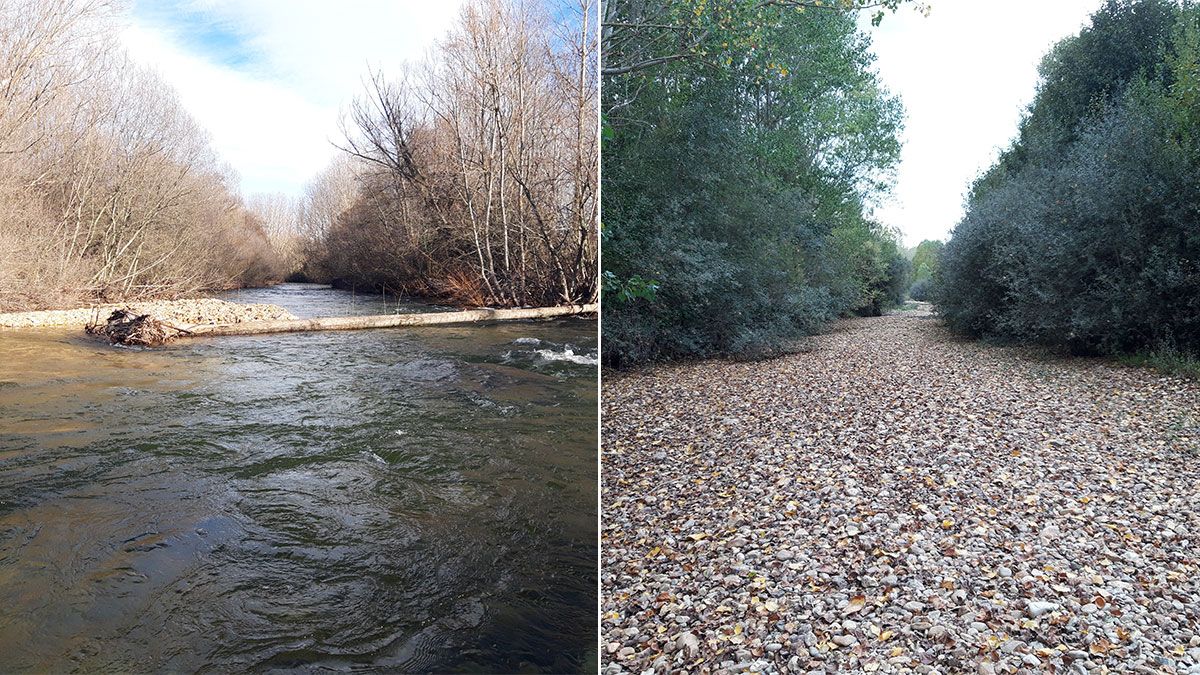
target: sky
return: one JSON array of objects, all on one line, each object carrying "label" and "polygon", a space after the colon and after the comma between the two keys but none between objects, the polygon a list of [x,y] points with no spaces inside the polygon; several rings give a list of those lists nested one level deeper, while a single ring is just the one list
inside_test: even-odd
[{"label": "sky", "polygon": [[874,213],[879,222],[899,229],[908,247],[927,239],[945,239],[963,214],[963,199],[971,183],[1015,137],[1022,112],[1036,93],[1037,67],[1043,55],[1060,39],[1077,33],[1103,0],[932,0],[928,18],[909,8],[886,17],[880,27],[871,30],[877,67],[885,87],[902,98],[907,114],[903,149],[894,191]]},{"label": "sky", "polygon": [[[135,0],[122,39],[134,59],[155,68],[179,93],[184,105],[211,134],[214,147],[240,177],[243,194],[279,192],[299,197],[306,183],[335,156],[339,113],[359,91],[368,66],[396,70],[402,62],[419,60],[454,21],[462,0]],[[875,211],[877,219],[901,231],[905,245],[912,246],[924,239],[944,239],[962,215],[963,196],[973,180],[1015,135],[1022,111],[1035,94],[1038,62],[1055,42],[1078,31],[1102,0],[934,0],[928,17],[908,8],[886,17],[879,28],[870,28],[879,72],[886,87],[902,98],[907,114],[904,144],[894,192]]]},{"label": "sky", "polygon": [[240,177],[244,196],[259,192],[300,196],[306,183],[325,167],[336,152],[339,114],[363,88],[362,80],[369,67],[395,71],[404,61],[417,61],[450,28],[462,0],[171,0],[135,0],[121,36],[132,60],[152,67],[177,90],[184,107],[209,131],[215,149]]}]

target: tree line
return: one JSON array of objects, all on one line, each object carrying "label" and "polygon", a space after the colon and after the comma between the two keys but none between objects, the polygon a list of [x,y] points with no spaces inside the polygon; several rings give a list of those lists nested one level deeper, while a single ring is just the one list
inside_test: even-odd
[{"label": "tree line", "polygon": [[870,219],[871,206],[887,191],[898,154],[903,112],[899,100],[883,88],[875,72],[867,34],[857,26],[857,11],[871,5],[887,11],[903,3],[690,1],[611,0],[606,3],[603,28],[603,208],[604,288],[603,359],[618,367],[647,361],[732,354],[771,354],[795,337],[816,332],[829,320],[847,314],[877,314],[900,301],[908,287],[908,261],[899,248],[896,234]]},{"label": "tree line", "polygon": [[1194,3],[1165,0],[1107,0],[1081,32],[1058,43],[1040,64],[1040,86],[1013,143],[972,186],[965,214],[942,253],[933,291],[939,310],[951,327],[972,335],[1057,346],[1079,353],[1161,352],[1200,355],[1200,143],[1200,9]]},{"label": "tree line", "polygon": [[206,290],[264,283],[284,274],[283,262],[261,226],[236,193],[236,179],[214,153],[203,130],[182,107],[173,91],[154,72],[132,63],[116,42],[119,8],[104,0],[0,0],[0,185],[0,309],[21,309],[70,305],[91,301],[173,296]]},{"label": "tree line", "polygon": [[591,0],[487,0],[466,5],[449,33],[437,41],[426,60],[390,72],[372,71],[365,78],[365,93],[346,110],[338,154],[297,199],[279,195],[239,196],[236,178],[211,148],[207,136],[157,74],[130,61],[115,40],[122,7],[104,0],[0,0],[0,161],[0,310],[195,294],[230,287],[268,284],[287,278],[327,282],[362,290],[419,296],[468,305],[523,306],[592,302],[598,295],[597,15]]},{"label": "tree line", "polygon": [[312,182],[297,205],[299,277],[357,288],[434,298],[474,305],[550,305],[591,302],[598,296],[597,187],[598,145],[596,11],[590,0],[568,4],[557,1],[488,0],[466,5],[451,31],[436,43],[426,61],[408,65],[389,76],[379,71],[368,74],[365,94],[354,102],[343,120],[342,154]]}]

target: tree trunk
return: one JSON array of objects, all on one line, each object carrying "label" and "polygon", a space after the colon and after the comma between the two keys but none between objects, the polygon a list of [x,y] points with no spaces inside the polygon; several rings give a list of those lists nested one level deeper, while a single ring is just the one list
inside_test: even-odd
[{"label": "tree trunk", "polygon": [[444,324],[546,318],[599,312],[599,304],[589,304],[534,308],[502,309],[482,309],[447,312],[439,312],[284,320],[258,321],[225,324],[184,326],[180,337],[215,335],[241,335],[328,330],[350,330],[410,326],[422,326]]}]

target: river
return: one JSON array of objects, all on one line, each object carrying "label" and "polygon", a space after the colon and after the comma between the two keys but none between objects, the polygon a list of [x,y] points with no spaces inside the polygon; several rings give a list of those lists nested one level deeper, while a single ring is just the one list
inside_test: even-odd
[{"label": "river", "polygon": [[[563,671],[596,670],[596,323],[573,318],[553,321],[195,339],[152,350],[109,347],[72,330],[0,331],[0,653],[4,671],[284,670]],[[310,285],[288,284],[227,294],[227,300],[276,303],[303,317],[435,309]]]}]

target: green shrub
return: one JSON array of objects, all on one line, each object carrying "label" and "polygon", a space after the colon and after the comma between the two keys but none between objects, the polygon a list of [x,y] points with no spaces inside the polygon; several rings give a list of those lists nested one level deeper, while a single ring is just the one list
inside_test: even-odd
[{"label": "green shrub", "polygon": [[[974,186],[967,211],[941,255],[934,299],[950,327],[973,335],[1061,346],[1079,353],[1125,353],[1157,349],[1168,344],[1189,353],[1200,353],[1200,162],[1195,94],[1198,11],[1190,5],[1181,8],[1159,0],[1109,3],[1094,17],[1092,26],[1055,49],[1043,70],[1045,80],[1016,145]],[[1160,39],[1154,50],[1129,35]],[[1096,73],[1107,73],[1108,87],[1091,80]],[[1175,29],[1162,29],[1168,9]],[[1082,106],[1079,96],[1092,96],[1090,106]],[[1086,66],[1092,73],[1074,72]]]}]

